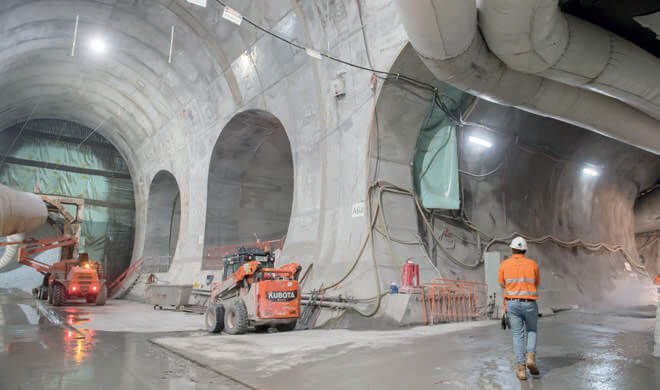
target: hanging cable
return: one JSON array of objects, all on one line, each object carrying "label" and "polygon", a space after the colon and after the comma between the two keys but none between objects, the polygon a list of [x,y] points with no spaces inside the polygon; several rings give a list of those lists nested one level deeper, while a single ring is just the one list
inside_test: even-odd
[{"label": "hanging cable", "polygon": [[604,250],[614,253],[618,252],[622,254],[625,259],[641,273],[648,276],[646,267],[636,262],[630,254],[625,249],[622,245],[614,245],[601,242],[597,243],[592,243],[586,242],[581,239],[577,239],[569,241],[565,241],[550,235],[546,235],[539,237],[534,237],[518,232],[514,232],[505,237],[494,238],[484,247],[484,252],[496,243],[507,244],[512,239],[517,236],[521,236],[531,243],[542,244],[549,241],[552,242],[561,247],[568,248],[579,247],[593,252]]},{"label": "hanging cable", "polygon": [[[460,118],[456,113],[451,111],[442,100],[442,96],[452,99],[446,95],[440,95],[437,87],[431,84],[403,74],[375,69],[371,66],[364,66],[347,61],[331,55],[328,53],[314,50],[322,57],[341,64],[354,68],[370,72],[380,79],[386,81],[401,81],[433,93],[434,102],[456,123],[460,124]],[[264,27],[253,21],[248,17],[242,15],[242,20],[251,26],[258,30],[299,50],[307,52],[309,48],[293,41]],[[215,0],[221,7],[228,7],[225,1],[221,0]],[[366,32],[364,36],[366,46]],[[370,57],[368,60],[371,63]]]}]

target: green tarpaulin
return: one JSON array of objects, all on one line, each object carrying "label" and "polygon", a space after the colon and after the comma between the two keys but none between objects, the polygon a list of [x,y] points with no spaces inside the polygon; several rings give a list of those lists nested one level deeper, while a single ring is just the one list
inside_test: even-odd
[{"label": "green tarpaulin", "polygon": [[23,191],[32,192],[37,188],[40,193],[85,199],[81,237],[81,251],[88,252],[91,258],[104,264],[109,279],[116,277],[130,263],[133,244],[135,213],[133,186],[127,166],[119,152],[104,138],[95,134],[90,136],[91,130],[74,123],[57,120],[33,120],[25,124],[21,123],[0,133],[0,161],[5,160],[0,169],[0,183]]},{"label": "green tarpaulin", "polygon": [[[460,209],[460,200],[456,125],[435,103],[429,112],[418,137],[413,165],[415,189],[424,207],[430,209],[449,209],[453,210]],[[465,95],[463,92],[448,88],[446,92],[450,98],[448,109],[457,110]]]}]

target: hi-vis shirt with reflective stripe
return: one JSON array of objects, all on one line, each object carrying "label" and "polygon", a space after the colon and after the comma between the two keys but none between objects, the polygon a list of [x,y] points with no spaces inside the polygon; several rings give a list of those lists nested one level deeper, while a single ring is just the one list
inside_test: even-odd
[{"label": "hi-vis shirt with reflective stripe", "polygon": [[539,267],[535,261],[525,257],[521,254],[514,254],[512,257],[501,263],[498,274],[499,283],[504,289],[504,298],[521,298],[534,300],[539,298],[538,289],[540,278]]}]

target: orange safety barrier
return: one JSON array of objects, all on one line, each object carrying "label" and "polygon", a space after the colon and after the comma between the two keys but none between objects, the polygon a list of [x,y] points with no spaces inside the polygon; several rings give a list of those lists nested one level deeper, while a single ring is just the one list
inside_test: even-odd
[{"label": "orange safety barrier", "polygon": [[430,283],[425,283],[421,291],[424,308],[424,324],[434,324],[446,322],[455,322],[479,319],[485,316],[487,304],[487,284],[482,282],[477,282],[454,280],[437,279]]},{"label": "orange safety barrier", "polygon": [[141,269],[143,259],[140,258],[133,263],[121,274],[111,283],[107,287],[108,292],[108,296],[111,296],[122,288],[124,283],[129,275],[136,271],[139,272],[140,267]]}]

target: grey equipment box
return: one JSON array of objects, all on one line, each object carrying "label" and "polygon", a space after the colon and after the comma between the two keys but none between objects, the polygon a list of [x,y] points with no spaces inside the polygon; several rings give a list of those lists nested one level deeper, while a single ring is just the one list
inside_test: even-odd
[{"label": "grey equipment box", "polygon": [[145,295],[146,302],[154,306],[154,309],[179,309],[188,304],[193,285],[179,285],[151,284],[146,286]]}]

